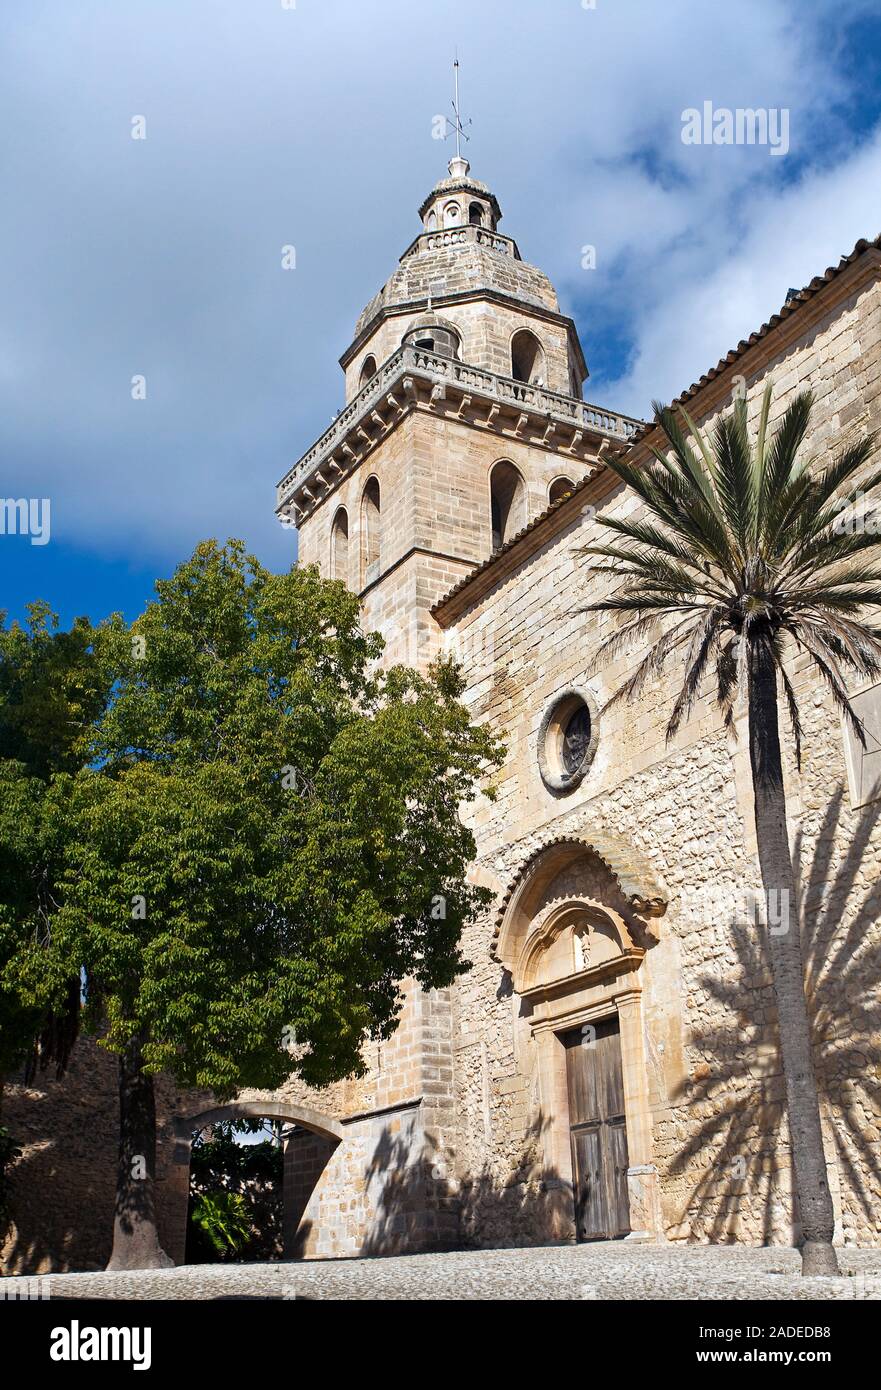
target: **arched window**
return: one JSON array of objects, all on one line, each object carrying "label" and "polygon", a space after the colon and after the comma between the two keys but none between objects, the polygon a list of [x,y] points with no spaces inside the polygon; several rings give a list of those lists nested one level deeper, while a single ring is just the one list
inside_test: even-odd
[{"label": "arched window", "polygon": [[514,334],[511,345],[512,376],[515,380],[527,383],[541,385],[545,385],[545,358],[544,351],[538,338],[528,330],[521,330]]},{"label": "arched window", "polygon": [[459,204],[455,202],[449,202],[444,209],[444,227],[454,227],[459,225],[461,214]]},{"label": "arched window", "polygon": [[553,504],[569,494],[573,491],[575,485],[572,480],[564,476],[556,479],[552,482],[549,491],[549,504]]},{"label": "arched window", "polygon": [[363,388],[364,386],[376,372],[377,368],[375,357],[370,353],[364,360],[361,369],[359,380],[359,389]]},{"label": "arched window", "polygon": [[496,551],[514,536],[525,523],[525,487],[521,475],[510,462],[502,460],[493,467],[490,478],[492,550]]},{"label": "arched window", "polygon": [[361,539],[362,585],[368,584],[379,577],[381,544],[381,524],[380,491],[378,480],[372,476],[365,485],[361,505]]},{"label": "arched window", "polygon": [[340,507],[334,518],[331,531],[331,578],[348,583],[348,555],[349,536],[348,515],[345,507]]},{"label": "arched window", "polygon": [[435,231],[437,227],[437,216],[436,212],[433,208],[428,214],[426,221],[426,230],[430,232]]},{"label": "arched window", "polygon": [[482,225],[483,219],[483,213],[480,203],[472,202],[469,207],[469,223],[472,225]]}]

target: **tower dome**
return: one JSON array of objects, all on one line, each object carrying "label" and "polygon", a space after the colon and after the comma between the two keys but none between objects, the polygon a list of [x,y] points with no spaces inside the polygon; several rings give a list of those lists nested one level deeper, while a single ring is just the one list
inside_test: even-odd
[{"label": "tower dome", "polygon": [[426,233],[466,225],[482,226],[494,232],[502,216],[498,201],[486,185],[470,176],[470,166],[467,160],[458,155],[449,162],[449,177],[438,182],[418,210]]},{"label": "tower dome", "polygon": [[[458,154],[449,163],[447,176],[436,183],[418,209],[422,229],[401,256],[396,269],[358,317],[353,341],[340,360],[346,375],[346,400],[351,401],[371,374],[427,324],[427,314],[439,315],[445,321],[434,341],[425,334],[425,345],[441,354],[504,376],[541,384],[558,393],[579,398],[587,369],[573,321],[561,314],[554,287],[543,271],[523,261],[515,239],[497,230],[502,217],[498,199],[487,185],[472,176],[468,160]],[[528,376],[519,376],[528,363]]]}]

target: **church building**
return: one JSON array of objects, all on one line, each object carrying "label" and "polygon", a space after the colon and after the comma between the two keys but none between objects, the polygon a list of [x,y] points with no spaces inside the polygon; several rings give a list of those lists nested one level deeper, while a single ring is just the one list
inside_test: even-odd
[{"label": "church building", "polygon": [[[674,673],[634,701],[603,708],[641,654],[627,649],[598,669],[593,658],[617,619],[582,611],[608,589],[581,549],[603,537],[598,515],[632,516],[640,505],[605,462],[624,450],[634,463],[649,461],[655,427],[584,401],[588,369],[578,332],[544,273],[523,259],[494,194],[458,155],[419,208],[419,228],[385,285],[368,303],[341,358],[346,406],[278,484],[277,515],[298,528],[299,558],[360,595],[365,629],[383,633],[386,660],[424,668],[441,652],[461,662],[471,717],[492,726],[507,746],[494,801],[481,796],[468,810],[478,849],[471,877],[492,891],[493,904],[462,942],[472,968],[448,990],[425,993],[408,983],[400,1025],[390,1041],[366,1049],[367,1074],[314,1092],[293,1081],[276,1094],[246,1093],[230,1106],[162,1090],[158,1188],[164,1248],[182,1260],[192,1132],[219,1119],[262,1114],[284,1119],[286,1251],[308,1258],[599,1239],[794,1242],[789,1145],[770,967],[750,896],[759,886],[745,713],[734,740],[723,728],[709,690],[672,743],[664,735],[676,689]],[[784,758],[828,1168],[840,1243],[881,1243],[881,1019],[879,1015],[881,742],[855,743],[810,669],[796,662],[790,673],[802,708],[805,753],[800,773],[787,743]],[[707,427],[745,391],[753,430],[766,379],[774,380],[772,428],[796,392],[810,385],[816,398],[807,452],[819,461],[881,425],[881,241],[863,242],[801,291],[678,398]],[[112,1201],[72,1140],[93,1219],[75,1247],[50,1249],[78,1181],[21,1214],[49,1231],[31,1264],[100,1264],[109,1251]],[[74,1096],[73,1114],[89,1119],[83,1099],[94,1080],[82,1043],[67,1081],[11,1095],[8,1124],[38,1144],[51,1091]],[[859,711],[881,738],[881,685],[853,693]],[[108,1058],[107,1169],[112,1187],[115,1162],[113,1066]]]}]

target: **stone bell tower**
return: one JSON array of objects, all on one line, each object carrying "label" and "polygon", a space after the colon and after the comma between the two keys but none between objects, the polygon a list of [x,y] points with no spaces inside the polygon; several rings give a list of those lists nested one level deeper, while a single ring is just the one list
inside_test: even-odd
[{"label": "stone bell tower", "polygon": [[593,469],[604,441],[625,441],[639,423],[586,404],[581,395],[587,367],[573,319],[561,313],[553,286],[541,271],[523,261],[515,240],[498,230],[502,215],[496,196],[470,173],[468,161],[458,155],[418,209],[422,228],[404,252],[395,271],[358,318],[353,339],[339,360],[345,375],[345,406],[332,424],[278,485],[277,512],[299,528],[299,561],[318,564],[323,575],[343,580],[363,601],[365,628],[384,633],[388,660],[423,666],[437,651],[442,636],[429,610],[448,590]]}]

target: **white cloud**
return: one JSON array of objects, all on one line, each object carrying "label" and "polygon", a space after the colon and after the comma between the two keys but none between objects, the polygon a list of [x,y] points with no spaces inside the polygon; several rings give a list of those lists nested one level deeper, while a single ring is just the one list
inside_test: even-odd
[{"label": "white cloud", "polygon": [[647,265],[646,281],[652,288],[653,305],[638,318],[636,354],[630,370],[605,393],[613,404],[642,413],[652,397],[670,399],[689,386],[781,307],[789,287],[800,288],[852,250],[859,237],[873,238],[881,231],[881,128],[866,144],[832,170],[807,174],[798,182],[778,192],[764,189],[749,197],[743,211],[744,232],[734,240],[695,238],[691,254],[675,257],[669,266],[662,261]]}]

